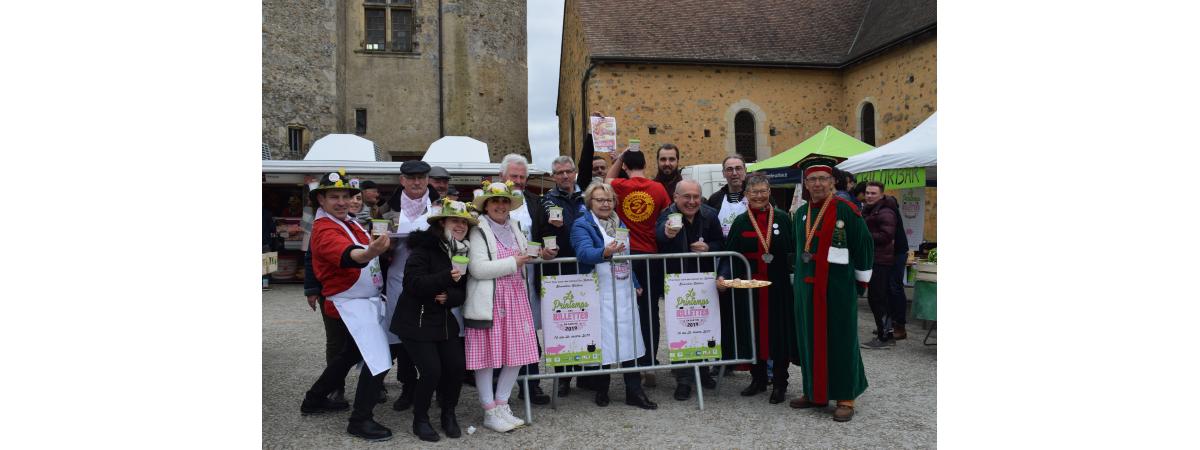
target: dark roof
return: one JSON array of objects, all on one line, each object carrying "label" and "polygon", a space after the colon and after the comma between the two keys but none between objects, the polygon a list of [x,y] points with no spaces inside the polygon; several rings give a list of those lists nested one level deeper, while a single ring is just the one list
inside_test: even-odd
[{"label": "dark roof", "polygon": [[752,65],[786,65],[838,67],[936,25],[936,0],[655,0],[579,0],[578,7],[590,56],[596,60],[741,63]]}]

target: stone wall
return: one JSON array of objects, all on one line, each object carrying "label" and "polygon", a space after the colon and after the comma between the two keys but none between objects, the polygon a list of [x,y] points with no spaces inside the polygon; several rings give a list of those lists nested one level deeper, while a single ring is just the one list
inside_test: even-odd
[{"label": "stone wall", "polygon": [[937,92],[936,37],[921,39],[898,46],[845,70],[844,80],[845,90],[844,117],[841,122],[847,126],[842,130],[861,139],[859,112],[864,102],[869,100],[874,105],[875,113],[876,145],[883,145],[903,135],[917,126],[937,110]]},{"label": "stone wall", "polygon": [[[573,158],[578,158],[582,151],[583,140],[588,124],[586,116],[591,114],[582,112],[580,108],[580,88],[582,79],[588,67],[589,59],[586,41],[577,8],[578,0],[568,0],[564,12],[557,104],[556,110],[559,121],[559,131],[560,153],[566,154],[570,153]],[[591,163],[580,162],[585,168]]]},{"label": "stone wall", "polygon": [[[315,139],[338,130],[336,30],[336,0],[263,0],[262,48],[262,138],[273,159],[299,159]],[[288,125],[305,126],[304,142],[299,153],[292,153],[288,147]]]}]

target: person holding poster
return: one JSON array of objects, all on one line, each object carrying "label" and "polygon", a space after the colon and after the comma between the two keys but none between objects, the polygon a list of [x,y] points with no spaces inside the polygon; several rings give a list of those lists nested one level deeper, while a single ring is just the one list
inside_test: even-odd
[{"label": "person holding poster", "polygon": [[368,234],[349,214],[350,199],[360,191],[350,186],[344,172],[340,170],[323,176],[317,187],[310,192],[310,200],[321,207],[316,211],[310,248],[314,274],[322,287],[321,293],[337,310],[349,333],[341,350],[307,392],[301,405],[301,414],[314,414],[348,409],[346,404],[335,404],[327,396],[344,385],[345,376],[354,365],[363,362],[347,433],[373,441],[387,440],[392,437],[391,430],[373,420],[373,410],[385,377],[392,363],[384,321],[385,311],[381,296],[383,279],[378,257],[388,250],[391,241],[385,234],[369,241]]},{"label": "person holding poster", "polygon": [[[595,270],[598,275],[600,293],[601,353],[603,365],[618,363],[623,367],[634,367],[636,359],[646,354],[645,342],[641,334],[638,307],[633,298],[634,289],[640,295],[642,290],[635,277],[631,276],[631,264],[627,262],[610,263],[611,257],[624,253],[625,245],[615,238],[616,230],[625,226],[615,212],[616,193],[609,184],[593,183],[584,190],[584,199],[589,208],[572,226],[571,241],[579,264],[579,272],[586,274]],[[657,404],[646,397],[638,372],[623,373],[626,390],[625,404],[649,410],[657,409]],[[609,405],[610,375],[598,375],[591,386],[596,390],[595,403],[601,407]]]},{"label": "person holding poster", "polygon": [[[752,383],[740,393],[748,397],[767,390],[767,359],[773,360],[774,385],[768,402],[775,404],[784,402],[788,383],[788,370],[795,345],[792,286],[788,281],[792,270],[786,256],[792,251],[792,224],[788,214],[770,203],[770,183],[766,176],[756,172],[747,179],[746,188],[749,209],[734,220],[726,241],[726,249],[743,254],[749,260],[752,280],[771,280],[772,286],[751,291],[735,290],[737,296],[753,293],[754,299],[748,303],[740,299],[735,302],[738,312],[738,330],[749,330],[749,319],[753,316],[757,347],[756,364],[751,368]],[[749,278],[740,265],[734,265],[734,275],[739,278]],[[741,309],[747,304],[752,305],[750,310]]]},{"label": "person holding poster", "polygon": [[389,329],[401,338],[420,375],[416,382],[413,397],[413,434],[425,441],[436,442],[441,438],[430,422],[428,413],[433,395],[437,390],[441,413],[441,427],[448,437],[459,438],[462,434],[454,411],[458,403],[465,366],[464,346],[461,336],[462,322],[460,307],[466,299],[466,261],[469,245],[466,241],[469,228],[479,222],[468,213],[465,203],[443,200],[440,212],[427,218],[430,228],[410,233],[407,243],[411,251],[405,267],[404,289]]},{"label": "person holding poster", "polygon": [[[479,216],[480,225],[470,230],[467,296],[463,309],[464,323],[467,328],[465,336],[466,369],[474,371],[475,380],[484,412],[484,426],[498,432],[506,432],[524,425],[524,421],[513,415],[508,401],[521,367],[539,360],[537,338],[525,280],[525,265],[534,259],[526,254],[527,241],[516,220],[510,218],[510,212],[521,205],[523,197],[512,192],[512,183],[492,182],[473,201],[477,210],[485,211]],[[501,369],[493,391],[493,370]]]},{"label": "person holding poster", "polygon": [[837,163],[829,157],[815,156],[801,161],[806,188],[812,200],[794,213],[793,230],[795,238],[795,280],[794,287],[797,348],[802,370],[804,395],[790,402],[792,408],[826,407],[829,400],[836,400],[837,406],[832,418],[839,422],[850,421],[854,414],[854,399],[868,387],[860,353],[857,330],[857,298],[865,290],[872,273],[874,246],[871,235],[858,209],[851,203],[834,194],[833,166]]}]

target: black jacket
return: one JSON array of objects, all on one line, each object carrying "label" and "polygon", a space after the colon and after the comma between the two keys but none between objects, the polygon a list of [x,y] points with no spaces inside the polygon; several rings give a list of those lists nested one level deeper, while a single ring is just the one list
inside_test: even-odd
[{"label": "black jacket", "polygon": [[[684,226],[674,238],[667,238],[665,231],[666,223],[670,214],[680,212],[675,204],[671,204],[667,209],[663,210],[657,221],[655,230],[658,253],[662,254],[677,253],[692,253],[690,245],[703,238],[708,247],[710,252],[722,251],[724,247],[724,238],[719,220],[717,217],[718,211],[703,203],[691,224],[684,218]],[[679,259],[668,259],[666,263],[666,273],[690,273],[714,271],[713,258],[683,258],[681,268]],[[718,275],[730,278],[729,257],[721,257],[719,267],[714,268]],[[697,229],[699,233],[689,232],[690,229]]]},{"label": "black jacket", "polygon": [[[423,341],[443,341],[459,335],[459,325],[450,310],[463,304],[465,300],[467,276],[462,276],[458,282],[453,282],[450,276],[452,268],[449,256],[442,238],[427,230],[410,233],[407,242],[411,252],[406,264],[403,290],[399,298],[390,328],[392,332],[404,340]],[[444,291],[448,297],[444,305],[437,303],[433,298]]]},{"label": "black jacket", "polygon": [[[722,204],[725,200],[726,195],[729,192],[728,185],[725,185],[719,190],[715,192],[707,199],[706,204],[719,212],[722,208]],[[743,189],[743,196],[745,192]]]},{"label": "black jacket", "polygon": [[885,196],[882,200],[884,206],[892,210],[896,216],[896,228],[894,248],[896,254],[898,258],[907,258],[907,253],[909,250],[909,245],[907,239],[907,234],[905,230],[902,217],[896,197],[890,196]]}]

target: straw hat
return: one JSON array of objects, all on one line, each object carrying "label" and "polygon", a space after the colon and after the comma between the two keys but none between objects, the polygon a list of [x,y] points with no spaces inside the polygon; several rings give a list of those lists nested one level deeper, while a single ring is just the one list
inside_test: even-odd
[{"label": "straw hat", "polygon": [[349,191],[351,197],[361,192],[359,188],[359,180],[347,177],[344,168],[339,168],[338,172],[331,172],[321,177],[318,186],[309,192],[309,198],[312,204],[317,204],[316,194],[319,192],[340,189]]},{"label": "straw hat", "polygon": [[476,209],[480,211],[484,210],[483,205],[487,199],[501,197],[510,199],[509,212],[518,208],[523,204],[523,196],[517,195],[512,192],[512,182],[492,182],[489,184],[485,184],[483,188],[483,194],[475,197],[473,203]]},{"label": "straw hat", "polygon": [[479,224],[477,218],[471,215],[466,203],[458,201],[451,201],[447,199],[443,199],[441,212],[436,215],[429,216],[427,220],[431,225],[442,219],[450,217],[455,217],[464,219],[472,226]]}]

